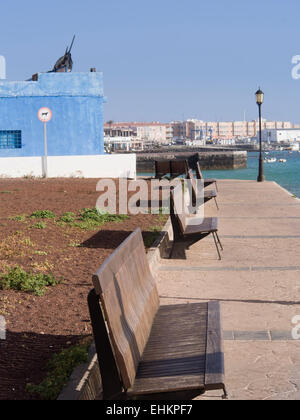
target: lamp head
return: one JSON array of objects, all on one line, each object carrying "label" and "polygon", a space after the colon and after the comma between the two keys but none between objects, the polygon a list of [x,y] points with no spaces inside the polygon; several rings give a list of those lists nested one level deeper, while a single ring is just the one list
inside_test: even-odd
[{"label": "lamp head", "polygon": [[262,104],[264,100],[264,94],[260,88],[259,89],[258,91],[257,91],[255,95],[256,95],[256,101],[258,105],[262,105]]}]

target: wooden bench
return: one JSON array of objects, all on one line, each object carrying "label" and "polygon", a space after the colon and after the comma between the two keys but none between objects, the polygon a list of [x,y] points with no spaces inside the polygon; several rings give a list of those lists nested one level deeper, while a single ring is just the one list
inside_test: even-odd
[{"label": "wooden bench", "polygon": [[218,218],[214,217],[202,218],[197,223],[198,217],[193,215],[187,217],[183,209],[183,205],[179,205],[182,200],[182,185],[180,184],[171,192],[170,209],[171,218],[173,229],[174,237],[173,250],[176,243],[180,241],[188,242],[192,245],[212,233],[220,261],[221,257],[220,248],[223,252],[223,248],[218,233]]},{"label": "wooden bench", "polygon": [[[204,188],[213,184],[215,184],[216,190],[218,193],[218,188],[217,179],[213,178],[204,178],[201,168],[199,160],[197,160],[196,163],[196,173],[197,179],[202,180],[204,184]],[[191,168],[188,160],[186,160],[186,162],[187,174]]]},{"label": "wooden bench", "polygon": [[105,262],[93,278],[94,289],[90,292],[88,300],[103,387],[103,396],[105,400],[112,399],[191,399],[209,390],[222,389],[227,396],[224,381],[224,358],[223,354],[220,309],[219,303],[215,302],[161,306],[156,283],[149,266],[140,229],[136,229]]},{"label": "wooden bench", "polygon": [[204,183],[204,187],[211,186],[209,185],[215,184],[216,189],[218,192],[218,188],[217,179],[211,178],[204,178],[204,177],[202,173],[199,161],[197,161],[196,165],[196,169],[197,179],[203,180]]},{"label": "wooden bench", "polygon": [[[191,182],[193,199],[193,203],[197,202],[196,201],[196,197],[198,192],[197,185],[197,181],[194,176],[193,171],[192,169],[188,169],[187,176],[188,178]],[[217,194],[215,190],[205,190],[203,191],[204,199],[204,204],[212,199],[216,200],[215,201],[215,203],[218,210],[219,210],[219,208],[217,200]]]},{"label": "wooden bench", "polygon": [[187,172],[186,161],[184,160],[166,160],[164,161],[155,161],[155,178],[160,179],[166,176],[168,176],[172,179],[186,174]]}]

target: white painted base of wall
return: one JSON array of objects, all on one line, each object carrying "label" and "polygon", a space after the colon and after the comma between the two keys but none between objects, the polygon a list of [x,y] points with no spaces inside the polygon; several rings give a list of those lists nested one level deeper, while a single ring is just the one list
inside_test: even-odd
[{"label": "white painted base of wall", "polygon": [[[51,156],[47,158],[48,178],[68,178],[72,177],[95,178],[127,178],[136,179],[136,154],[114,154],[112,155],[74,156]],[[18,157],[16,158],[0,158],[0,178],[17,178],[29,176],[36,177],[44,177],[44,157]]]}]

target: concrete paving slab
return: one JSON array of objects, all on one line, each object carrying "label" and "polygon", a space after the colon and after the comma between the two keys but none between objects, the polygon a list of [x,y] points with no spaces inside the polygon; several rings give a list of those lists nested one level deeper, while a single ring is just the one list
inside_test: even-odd
[{"label": "concrete paving slab", "polygon": [[259,271],[255,272],[251,271],[246,272],[224,271],[169,271],[161,271],[159,274],[158,286],[160,294],[170,296],[172,292],[180,291],[180,295],[192,299],[197,297],[206,300],[216,300],[246,302],[259,302],[267,304],[280,303],[283,305],[300,304],[300,298],[299,294],[300,286],[300,271],[290,272],[287,275],[277,271]]},{"label": "concrete paving slab", "polygon": [[[282,237],[240,237],[233,235],[229,237],[220,236],[221,241],[224,248],[222,255],[222,261],[219,261],[212,235],[187,248],[186,245],[177,244],[174,249],[174,253],[172,259],[162,261],[162,266],[169,266],[222,267],[260,267],[299,267],[300,263],[299,255],[300,237],[290,237],[286,238]],[[188,259],[188,264],[185,263]]]},{"label": "concrete paving slab", "polygon": [[272,341],[288,341],[293,340],[292,333],[292,331],[272,331],[270,332]]},{"label": "concrete paving slab", "polygon": [[235,342],[236,341],[270,341],[270,333],[267,331],[234,331],[233,333]]},{"label": "concrete paving slab", "polygon": [[[229,400],[300,400],[300,342],[277,343],[269,342],[245,342],[229,341],[225,343],[225,356],[226,376],[228,384],[227,389],[229,396]],[[220,400],[221,396],[220,392],[213,391],[197,399],[201,400]]]},{"label": "concrete paving slab", "polygon": [[247,236],[276,236],[291,237],[295,236],[300,235],[300,217],[296,219],[287,219],[284,217],[282,218],[274,219],[270,220],[270,218],[260,219],[241,219],[229,218],[225,220],[220,218],[219,223],[219,230],[220,236],[228,235]]}]

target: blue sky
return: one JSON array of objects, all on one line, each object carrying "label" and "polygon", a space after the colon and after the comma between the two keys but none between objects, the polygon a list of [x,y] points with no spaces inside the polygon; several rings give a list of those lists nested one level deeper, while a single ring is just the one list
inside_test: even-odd
[{"label": "blue sky", "polygon": [[292,80],[292,57],[300,54],[300,0],[183,0],[59,0],[46,2],[30,0],[1,0],[0,55],[5,55],[7,62],[7,76],[9,80],[24,80],[36,72],[49,70],[71,41],[73,34],[77,36],[73,51],[74,71],[87,71],[93,66],[104,73],[104,86],[108,102],[105,107],[105,120],[149,120],[167,121],[192,117],[207,120],[242,120],[245,110],[248,121],[257,117],[257,110],[254,94],[260,84],[265,93],[264,117],[269,119],[288,120],[300,123],[300,80]]}]

